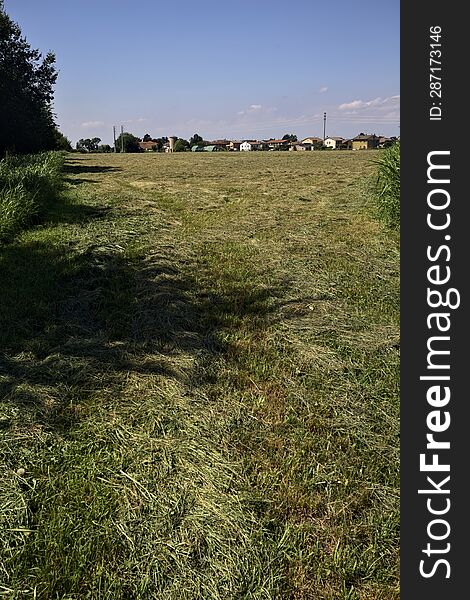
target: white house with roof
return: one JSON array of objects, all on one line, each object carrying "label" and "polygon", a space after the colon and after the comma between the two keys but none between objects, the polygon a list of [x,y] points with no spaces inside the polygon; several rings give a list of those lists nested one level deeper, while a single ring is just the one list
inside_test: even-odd
[{"label": "white house with roof", "polygon": [[324,141],[324,146],[329,147],[327,148],[335,149],[341,146],[342,143],[344,143],[345,139],[341,137],[326,137]]},{"label": "white house with roof", "polygon": [[240,151],[246,151],[261,150],[263,149],[265,145],[263,142],[254,140],[244,140],[240,145]]}]

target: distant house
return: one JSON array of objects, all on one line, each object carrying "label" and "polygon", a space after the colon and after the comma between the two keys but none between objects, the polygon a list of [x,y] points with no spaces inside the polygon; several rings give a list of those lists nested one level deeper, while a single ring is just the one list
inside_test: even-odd
[{"label": "distant house", "polygon": [[147,141],[145,142],[139,142],[138,144],[140,148],[144,151],[152,151],[157,145],[157,143],[153,141]]},{"label": "distant house", "polygon": [[270,140],[265,140],[265,143],[270,150],[288,150],[290,141],[289,140],[281,139],[268,139]]},{"label": "distant house", "polygon": [[228,148],[231,143],[230,141],[225,139],[220,139],[222,140],[216,140],[209,142],[208,146],[209,145],[213,145],[223,149],[228,149]]},{"label": "distant house", "polygon": [[379,147],[379,136],[372,134],[368,134],[360,133],[359,135],[352,139],[352,149],[354,150],[371,149]]},{"label": "distant house", "polygon": [[289,151],[302,151],[311,150],[311,145],[309,144],[304,144],[300,142],[290,142],[289,145]]},{"label": "distant house", "polygon": [[345,139],[341,137],[326,137],[324,141],[324,146],[328,147],[326,148],[337,149],[341,147],[341,146],[345,141]]},{"label": "distant house", "polygon": [[312,136],[311,136],[301,140],[302,145],[303,144],[314,146],[314,145],[323,144],[323,139],[318,137]]},{"label": "distant house", "polygon": [[390,137],[380,136],[379,138],[379,142],[378,147],[381,148],[386,148],[392,145],[398,141],[398,138],[395,136]]},{"label": "distant house", "polygon": [[265,147],[265,143],[261,141],[253,140],[244,140],[240,145],[240,151],[246,151],[263,150]]},{"label": "distant house", "polygon": [[239,151],[240,149],[241,141],[230,141],[228,146],[229,150],[234,151]]}]

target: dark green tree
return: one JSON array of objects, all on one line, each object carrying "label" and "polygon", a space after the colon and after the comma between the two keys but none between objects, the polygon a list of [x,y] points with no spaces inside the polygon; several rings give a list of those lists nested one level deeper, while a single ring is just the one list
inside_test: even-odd
[{"label": "dark green tree", "polygon": [[7,151],[22,153],[34,152],[54,148],[56,143],[54,116],[52,111],[53,87],[57,78],[57,72],[55,68],[55,55],[50,52],[43,57],[39,50],[32,49],[23,36],[20,28],[5,12],[2,0],[0,1],[0,157]]},{"label": "dark green tree", "polygon": [[154,141],[148,133],[146,133],[143,138],[142,141],[145,142]]},{"label": "dark green tree", "polygon": [[287,140],[293,142],[297,142],[298,140],[297,136],[294,134],[285,134],[282,138],[283,140]]},{"label": "dark green tree", "polygon": [[54,132],[55,144],[53,148],[57,150],[68,151],[72,151],[72,146],[70,140],[55,127]]},{"label": "dark green tree", "polygon": [[141,139],[128,132],[122,132],[118,137],[115,144],[117,152],[121,152],[123,146],[124,152],[128,153],[132,153],[141,152],[142,150],[139,145],[140,140]]},{"label": "dark green tree", "polygon": [[101,139],[97,137],[93,138],[80,139],[77,143],[75,148],[80,151],[90,152],[94,152],[98,151],[98,147]]},{"label": "dark green tree", "polygon": [[175,143],[174,148],[174,152],[183,152],[189,149],[189,142],[186,140],[179,138],[178,138]]},{"label": "dark green tree", "polygon": [[204,141],[202,137],[196,133],[190,138],[189,143],[190,147],[191,147],[195,145],[202,145]]},{"label": "dark green tree", "polygon": [[98,146],[98,152],[108,153],[113,151],[113,148],[108,144],[103,144]]}]

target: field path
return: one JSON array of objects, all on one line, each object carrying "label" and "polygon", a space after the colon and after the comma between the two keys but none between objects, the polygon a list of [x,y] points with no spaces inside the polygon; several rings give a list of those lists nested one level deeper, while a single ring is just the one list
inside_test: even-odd
[{"label": "field path", "polygon": [[398,424],[399,310],[398,239],[373,218],[369,189],[374,152],[333,152],[217,154],[68,155],[65,199],[46,223],[24,233],[0,255],[0,273],[6,284],[1,313],[3,356],[0,373],[0,428],[3,460],[0,583],[8,598],[218,600],[398,600]]}]

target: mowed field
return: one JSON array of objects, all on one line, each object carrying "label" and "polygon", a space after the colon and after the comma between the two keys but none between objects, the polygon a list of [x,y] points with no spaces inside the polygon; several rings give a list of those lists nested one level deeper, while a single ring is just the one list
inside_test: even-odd
[{"label": "mowed field", "polygon": [[0,366],[0,595],[10,599],[93,600],[395,600],[399,599],[399,239],[374,218],[370,189],[378,151],[217,154],[69,155],[66,164],[67,190],[47,222],[24,233],[0,250],[0,335],[2,351]]}]

